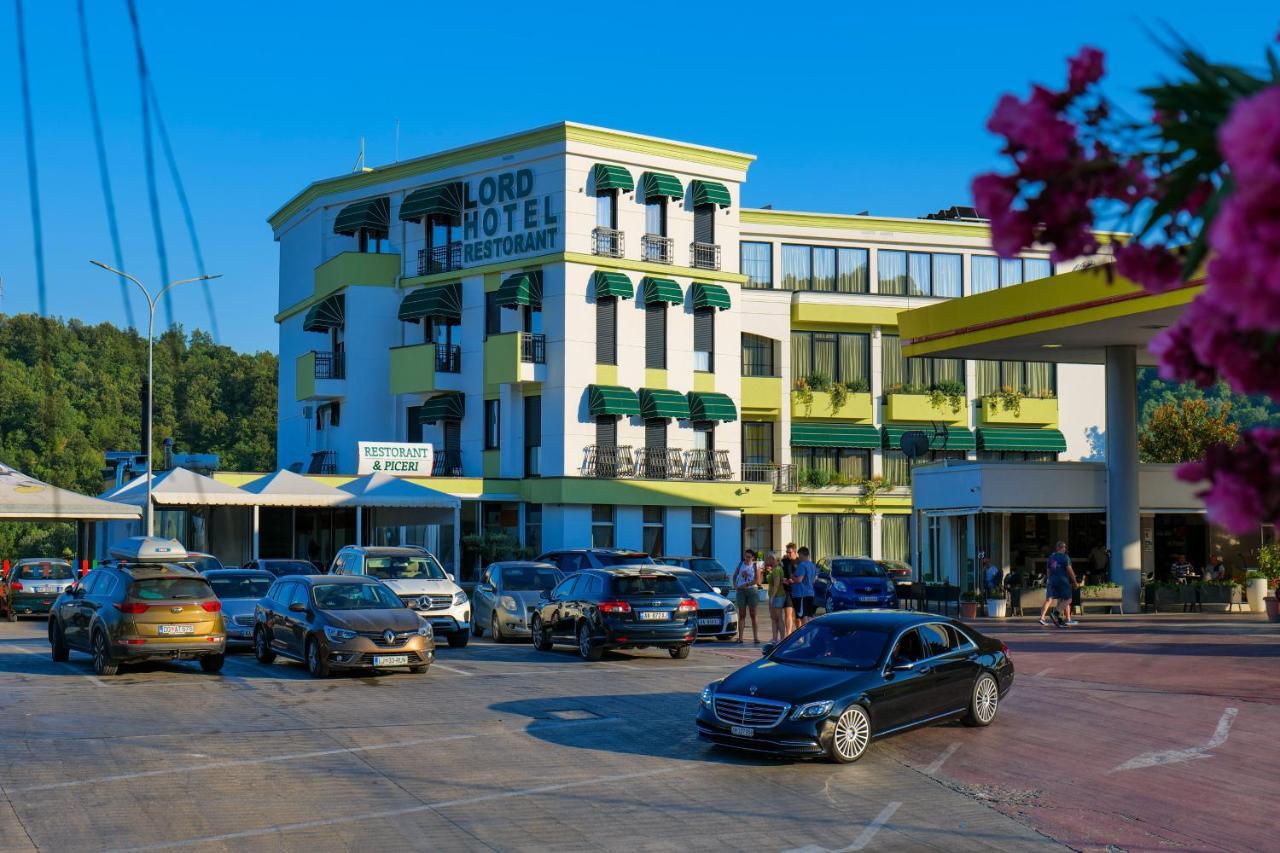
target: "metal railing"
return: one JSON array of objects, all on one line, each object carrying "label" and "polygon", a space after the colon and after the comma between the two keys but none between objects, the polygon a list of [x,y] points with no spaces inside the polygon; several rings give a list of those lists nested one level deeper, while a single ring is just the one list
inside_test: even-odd
[{"label": "metal railing", "polygon": [[546,364],[546,343],[545,334],[521,332],[521,361],[525,363]]},{"label": "metal railing", "polygon": [[441,450],[436,452],[433,458],[432,476],[458,477],[463,475],[461,453],[457,450]]},{"label": "metal railing", "polygon": [[631,446],[621,446],[591,445],[585,448],[585,456],[581,472],[583,477],[614,479],[632,477],[636,473]]},{"label": "metal railing", "polygon": [[312,452],[307,471],[308,474],[337,474],[337,452],[332,450]]},{"label": "metal railing", "polygon": [[453,271],[461,269],[462,247],[461,242],[453,242],[438,246],[418,250],[418,275],[426,275]]},{"label": "metal railing", "polygon": [[668,448],[641,448],[637,451],[636,468],[636,478],[661,480],[668,479],[681,479],[684,475],[684,462],[682,450]]},{"label": "metal railing", "polygon": [[582,477],[615,479],[624,478],[686,480],[731,480],[732,476],[727,450],[693,450],[683,451],[675,449],[643,448],[636,450],[630,446],[617,447],[596,445],[589,445],[584,448],[584,460],[581,470]]},{"label": "metal railing", "polygon": [[744,462],[742,466],[742,481],[772,485],[775,492],[786,493],[797,491],[794,466],[790,464],[766,463],[748,463]]},{"label": "metal railing", "polygon": [[337,352],[315,351],[315,379],[345,379],[345,352]]},{"label": "metal railing", "polygon": [[727,450],[704,450],[695,449],[686,452],[685,469],[685,478],[691,480],[727,480],[732,478]]},{"label": "metal railing", "polygon": [[592,231],[592,237],[593,253],[598,256],[617,258],[624,258],[625,248],[625,239],[623,231],[597,225]]},{"label": "metal railing", "polygon": [[721,247],[717,244],[695,242],[690,243],[690,264],[693,268],[717,271],[721,269]]},{"label": "metal railing", "polygon": [[646,234],[642,238],[642,260],[649,262],[667,264],[674,264],[673,238],[658,235]]},{"label": "metal railing", "polygon": [[460,345],[452,345],[437,343],[435,355],[435,371],[442,373],[460,373]]}]

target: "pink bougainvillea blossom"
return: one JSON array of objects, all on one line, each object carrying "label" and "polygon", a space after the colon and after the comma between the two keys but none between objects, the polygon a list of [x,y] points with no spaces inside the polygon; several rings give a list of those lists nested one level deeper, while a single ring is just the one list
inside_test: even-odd
[{"label": "pink bougainvillea blossom", "polygon": [[1117,272],[1122,276],[1136,282],[1154,292],[1163,292],[1174,288],[1182,284],[1182,263],[1177,256],[1163,246],[1131,243],[1126,245],[1118,246],[1114,251]]},{"label": "pink bougainvillea blossom", "polygon": [[1074,95],[1083,94],[1088,87],[1098,82],[1104,74],[1104,54],[1098,49],[1087,46],[1082,48],[1076,56],[1068,60],[1068,91]]},{"label": "pink bougainvillea blossom", "polygon": [[1256,428],[1243,433],[1235,446],[1215,445],[1208,449],[1204,460],[1180,465],[1176,476],[1187,482],[1209,481],[1209,485],[1196,494],[1204,501],[1210,520],[1236,534],[1256,533],[1259,523],[1274,523],[1280,520],[1280,428]]},{"label": "pink bougainvillea blossom", "polygon": [[1160,360],[1160,372],[1163,377],[1180,381],[1192,381],[1204,388],[1211,385],[1220,377],[1242,394],[1266,394],[1280,399],[1280,354],[1273,336],[1267,333],[1239,328],[1237,317],[1223,310],[1206,292],[1197,297],[1186,309],[1174,325],[1155,336],[1149,348]]}]

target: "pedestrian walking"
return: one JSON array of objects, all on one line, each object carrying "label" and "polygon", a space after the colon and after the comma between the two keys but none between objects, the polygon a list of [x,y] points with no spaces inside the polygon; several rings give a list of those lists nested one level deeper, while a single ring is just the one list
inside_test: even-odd
[{"label": "pedestrian walking", "polygon": [[[1071,619],[1071,605],[1073,589],[1077,582],[1070,558],[1066,552],[1066,543],[1059,541],[1054,551],[1048,558],[1046,581],[1046,598],[1039,621],[1041,625],[1048,626],[1047,617],[1052,616],[1054,623],[1061,627],[1076,626],[1078,623]],[[1062,607],[1063,615],[1058,614],[1057,607]]]},{"label": "pedestrian walking", "polygon": [[787,588],[783,582],[784,570],[778,559],[776,552],[771,550],[766,555],[763,581],[767,588],[769,610],[771,625],[771,642],[778,643],[789,634],[789,618],[791,611],[787,604]]},{"label": "pedestrian walking", "polygon": [[800,547],[797,552],[798,558],[792,578],[791,591],[796,629],[803,627],[806,621],[815,615],[815,606],[814,599],[815,593],[814,584],[817,574],[817,568],[810,558],[810,553],[808,547]]},{"label": "pedestrian walking", "polygon": [[733,579],[739,615],[737,643],[743,643],[746,623],[749,615],[754,643],[759,643],[757,620],[757,612],[759,580],[754,551],[747,550],[734,572]]},{"label": "pedestrian walking", "polygon": [[792,542],[785,546],[784,555],[780,563],[783,572],[782,581],[785,598],[785,606],[786,610],[785,621],[788,635],[796,629],[792,587],[794,583],[795,568],[798,561],[798,553],[796,544]]}]

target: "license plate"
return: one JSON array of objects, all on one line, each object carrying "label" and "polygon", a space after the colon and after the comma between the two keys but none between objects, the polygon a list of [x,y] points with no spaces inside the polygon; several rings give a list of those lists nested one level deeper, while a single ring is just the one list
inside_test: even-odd
[{"label": "license plate", "polygon": [[645,621],[661,621],[670,619],[670,613],[666,611],[647,610],[649,611],[639,611],[640,620]]},{"label": "license plate", "polygon": [[40,593],[50,593],[59,591],[56,586],[48,585],[41,585],[43,586],[34,587],[34,591]]},{"label": "license plate", "polygon": [[730,730],[732,735],[744,737],[753,737],[755,732],[753,728],[738,726],[731,726]]},{"label": "license plate", "polygon": [[383,655],[374,657],[374,666],[401,666],[408,665],[409,660],[407,655]]},{"label": "license plate", "polygon": [[716,626],[720,624],[720,620],[716,618],[712,617],[710,618],[701,618],[698,620],[698,624],[704,626]]},{"label": "license plate", "polygon": [[860,596],[858,600],[863,603],[875,603],[879,601],[879,596]]},{"label": "license plate", "polygon": [[162,625],[158,626],[158,630],[159,634],[177,635],[194,634],[196,626],[188,624],[178,624],[176,625]]}]

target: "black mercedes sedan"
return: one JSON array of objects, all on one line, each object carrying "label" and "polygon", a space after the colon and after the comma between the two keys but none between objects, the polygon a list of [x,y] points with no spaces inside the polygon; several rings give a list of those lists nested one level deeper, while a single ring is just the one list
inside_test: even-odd
[{"label": "black mercedes sedan", "polygon": [[803,758],[825,756],[838,763],[856,762],[874,739],[957,717],[970,726],[988,726],[995,720],[999,703],[1013,684],[1014,668],[1006,645],[954,620],[931,614],[894,611],[863,610],[830,614],[811,621],[777,645],[766,644],[763,658],[704,688],[696,723],[699,736],[720,746]]}]

